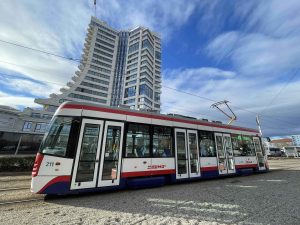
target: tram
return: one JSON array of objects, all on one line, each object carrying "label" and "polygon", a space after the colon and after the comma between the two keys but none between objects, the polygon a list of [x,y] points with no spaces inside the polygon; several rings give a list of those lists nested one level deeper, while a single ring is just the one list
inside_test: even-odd
[{"label": "tram", "polygon": [[32,173],[31,192],[42,194],[63,194],[149,187],[167,184],[227,176],[264,172],[268,171],[268,163],[262,147],[261,139],[257,130],[173,115],[165,115],[154,113],[75,102],[65,102],[58,108],[51,121],[47,132],[44,137],[39,151],[36,157]]}]

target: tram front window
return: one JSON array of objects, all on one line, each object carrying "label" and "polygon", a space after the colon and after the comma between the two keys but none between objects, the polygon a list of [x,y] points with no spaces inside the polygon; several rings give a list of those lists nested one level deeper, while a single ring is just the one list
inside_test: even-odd
[{"label": "tram front window", "polygon": [[52,121],[50,125],[49,131],[46,133],[42,142],[39,152],[42,153],[57,156],[63,156],[63,158],[66,154],[66,151],[69,138],[70,131],[72,123],[72,117],[57,117],[52,120]]}]

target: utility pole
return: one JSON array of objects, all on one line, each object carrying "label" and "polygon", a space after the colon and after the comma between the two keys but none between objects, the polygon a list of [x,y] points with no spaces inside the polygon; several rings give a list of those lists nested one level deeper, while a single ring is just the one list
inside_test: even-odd
[{"label": "utility pole", "polygon": [[262,132],[260,124],[259,116],[257,113],[256,118],[256,122],[258,126],[259,131],[262,138]]},{"label": "utility pole", "polygon": [[[231,109],[228,104],[230,102],[226,100],[223,101],[217,102],[211,105],[212,108],[216,108],[222,112],[224,114],[230,119],[228,123],[228,125],[229,125],[238,118],[236,116],[234,113]],[[219,107],[220,105],[224,104],[225,104],[229,110],[232,114],[232,116],[231,116]]]}]

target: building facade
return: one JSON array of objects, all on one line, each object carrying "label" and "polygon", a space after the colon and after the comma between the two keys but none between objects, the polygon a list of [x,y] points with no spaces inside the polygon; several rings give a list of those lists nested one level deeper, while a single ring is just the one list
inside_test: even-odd
[{"label": "building facade", "polygon": [[71,81],[66,84],[66,86],[60,89],[61,94],[51,94],[49,98],[45,99],[35,99],[35,102],[43,105],[46,111],[49,107],[56,109],[59,105],[65,101],[81,101],[94,103],[111,106],[115,106],[126,105],[133,109],[153,110],[160,111],[161,79],[161,40],[159,35],[146,28],[138,27],[132,30],[124,31],[119,31],[110,27],[104,22],[94,17],[92,17],[88,28],[80,64]]},{"label": "building facade", "polygon": [[270,147],[279,148],[281,148],[289,146],[293,146],[293,142],[292,139],[288,138],[282,138],[284,139],[279,139],[271,140],[270,143]]},{"label": "building facade", "polygon": [[291,136],[293,143],[294,146],[300,146],[300,135],[291,135]]},{"label": "building facade", "polygon": [[49,122],[53,115],[53,112],[46,111],[42,110],[37,110],[30,108],[26,108],[22,111],[6,106],[0,106],[0,154],[31,154],[36,153],[38,149],[40,144]]}]

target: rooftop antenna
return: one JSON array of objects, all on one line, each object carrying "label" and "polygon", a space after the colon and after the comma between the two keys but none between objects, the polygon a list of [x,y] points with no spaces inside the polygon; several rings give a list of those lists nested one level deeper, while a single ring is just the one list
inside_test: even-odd
[{"label": "rooftop antenna", "polygon": [[[234,113],[231,109],[228,104],[230,102],[226,100],[223,101],[220,101],[215,103],[211,105],[212,108],[216,108],[218,109],[230,119],[228,123],[228,125],[229,125],[238,118],[236,116]],[[222,104],[226,105],[229,110],[232,114],[232,116],[231,116],[219,107],[220,105],[224,105]]]}]

